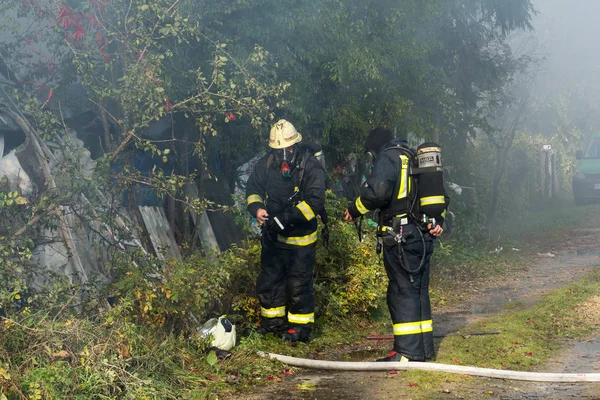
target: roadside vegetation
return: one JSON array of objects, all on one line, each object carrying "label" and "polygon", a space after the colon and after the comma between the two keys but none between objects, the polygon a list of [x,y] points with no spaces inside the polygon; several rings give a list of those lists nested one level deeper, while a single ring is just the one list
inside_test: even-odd
[{"label": "roadside vegetation", "polygon": [[[556,356],[568,342],[564,339],[584,340],[590,338],[600,324],[597,315],[597,297],[600,293],[600,265],[596,270],[585,276],[581,280],[566,287],[554,291],[530,308],[506,312],[479,322],[474,326],[466,326],[461,332],[486,331],[500,331],[498,335],[472,336],[454,336],[445,338],[441,343],[436,361],[440,363],[520,371],[537,371],[544,372],[544,365],[553,360],[557,362]],[[478,391],[467,383],[476,378],[454,374],[431,373],[422,371],[407,371],[401,379],[419,384],[407,388],[413,399],[426,399],[431,398],[445,390],[459,396],[463,395],[467,397],[493,395],[494,393],[481,386]],[[578,372],[591,372],[587,370]]]},{"label": "roadside vegetation", "polygon": [[[14,308],[6,311],[0,331],[2,391],[9,398],[167,398],[180,399],[213,398],[280,381],[295,371],[279,363],[258,357],[257,350],[302,357],[323,358],[365,344],[365,335],[389,332],[389,321],[384,303],[386,280],[369,235],[359,244],[354,225],[334,222],[331,231],[330,251],[321,248],[317,270],[317,328],[313,342],[291,346],[272,336],[261,337],[251,331],[257,319],[255,300],[248,296],[248,288],[258,272],[258,244],[250,242],[247,248],[234,248],[208,262],[198,258],[169,266],[163,279],[149,280],[143,265],[134,268],[126,262],[114,262],[120,277],[109,291],[120,302],[110,307],[104,303],[107,293],[86,293],[65,283],[45,292],[15,297]],[[437,362],[530,371],[545,362],[559,346],[558,338],[580,337],[589,333],[593,326],[569,310],[598,292],[600,274],[594,273],[583,281],[549,296],[532,309],[516,310],[463,330],[501,330],[502,334],[477,337],[447,337],[441,344]],[[447,240],[445,254],[439,248],[432,272],[434,307],[464,298],[464,285],[470,281],[483,280],[524,268],[541,247],[524,248],[517,258],[513,252],[490,253],[483,244],[466,247],[459,240]],[[208,345],[196,336],[190,315],[207,315],[202,310],[229,307],[234,311],[228,316],[237,325],[239,343],[228,360],[219,360],[214,352],[206,352]],[[411,391],[427,393],[447,381],[461,381],[468,378],[410,371],[405,378],[420,384]],[[588,206],[569,216],[576,225],[585,226],[586,214],[597,210],[597,206]],[[537,215],[545,220],[556,211],[550,209]],[[328,205],[342,211],[340,204],[330,198]],[[79,302],[83,295],[88,300],[75,309],[69,306]],[[541,234],[530,231],[521,234],[534,236]],[[501,239],[498,244],[511,246]]]}]

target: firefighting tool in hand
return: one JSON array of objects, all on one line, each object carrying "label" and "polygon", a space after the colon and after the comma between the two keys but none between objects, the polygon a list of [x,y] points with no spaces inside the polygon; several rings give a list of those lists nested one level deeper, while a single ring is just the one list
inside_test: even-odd
[{"label": "firefighting tool in hand", "polygon": [[361,215],[358,219],[354,221],[354,225],[355,225],[358,237],[359,242],[361,242],[363,241],[362,234],[362,226],[363,216]]},{"label": "firefighting tool in hand", "polygon": [[276,217],[273,217],[273,220],[277,225],[282,232],[285,228],[281,221],[280,221],[278,217],[274,216]]},{"label": "firefighting tool in hand", "polygon": [[321,235],[324,246],[328,249],[329,247],[329,232],[328,225],[325,221],[322,230]]}]

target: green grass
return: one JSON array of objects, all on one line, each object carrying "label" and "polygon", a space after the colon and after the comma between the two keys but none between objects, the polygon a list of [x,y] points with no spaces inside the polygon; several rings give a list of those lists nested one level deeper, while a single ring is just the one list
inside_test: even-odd
[{"label": "green grass", "polygon": [[[472,326],[465,327],[462,331],[502,331],[497,335],[473,336],[454,336],[444,338],[440,344],[436,362],[439,363],[523,371],[543,370],[543,366],[564,344],[564,338],[579,339],[585,338],[592,333],[597,326],[572,311],[575,306],[600,293],[600,268],[586,276],[580,281],[569,286],[552,292],[532,307],[528,309],[507,312],[484,320]],[[413,398],[431,398],[446,382],[464,383],[473,379],[472,377],[419,371],[408,371],[402,379],[419,383],[418,396]]]}]

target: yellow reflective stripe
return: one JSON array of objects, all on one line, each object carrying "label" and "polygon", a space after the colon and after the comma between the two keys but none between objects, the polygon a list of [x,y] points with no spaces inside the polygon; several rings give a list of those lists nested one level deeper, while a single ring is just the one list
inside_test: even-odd
[{"label": "yellow reflective stripe", "polygon": [[407,197],[408,192],[407,187],[411,184],[408,180],[408,174],[409,160],[406,155],[400,155],[401,161],[401,166],[400,187],[399,192],[397,198],[400,199]]},{"label": "yellow reflective stripe", "polygon": [[402,323],[394,324],[393,327],[394,335],[404,335],[417,334],[427,332],[433,332],[432,320],[425,320],[427,321],[422,321],[406,323]]},{"label": "yellow reflective stripe", "polygon": [[447,210],[446,209],[441,213],[441,217],[444,218],[445,218]]},{"label": "yellow reflective stripe", "polygon": [[420,206],[434,205],[439,204],[445,204],[445,197],[443,196],[430,196],[428,197],[424,197],[420,199]]},{"label": "yellow reflective stripe", "polygon": [[362,214],[365,214],[369,212],[369,209],[366,208],[362,202],[361,198],[359,197],[358,197],[355,202],[356,207],[358,211]]},{"label": "yellow reflective stripe", "polygon": [[304,201],[302,201],[296,206],[302,213],[307,220],[308,221],[313,220],[311,219],[315,218],[315,214],[310,206]]},{"label": "yellow reflective stripe", "polygon": [[264,308],[261,307],[261,315],[264,317],[269,318],[284,317],[285,315],[285,306],[281,306],[281,307],[272,308],[268,309]]},{"label": "yellow reflective stripe", "polygon": [[428,321],[423,321],[421,322],[421,326],[422,332],[429,332],[433,331],[432,320],[426,320]]},{"label": "yellow reflective stripe", "polygon": [[303,324],[314,323],[314,313],[304,314],[293,314],[289,312],[288,313],[288,322],[290,323],[299,324]]},{"label": "yellow reflective stripe", "polygon": [[293,245],[300,246],[306,246],[315,243],[317,240],[317,231],[305,236],[292,237],[288,237],[280,235],[277,236],[277,242],[282,243]]},{"label": "yellow reflective stripe", "polygon": [[421,333],[422,331],[421,326],[421,322],[419,321],[420,322],[402,323],[394,324],[393,327],[394,335],[405,335]]},{"label": "yellow reflective stripe", "polygon": [[247,204],[249,205],[257,202],[264,203],[264,202],[261,196],[254,194],[247,197]]},{"label": "yellow reflective stripe", "polygon": [[318,157],[322,156],[323,152],[322,154],[322,151],[317,151],[319,152],[314,153],[314,156],[318,158]]}]

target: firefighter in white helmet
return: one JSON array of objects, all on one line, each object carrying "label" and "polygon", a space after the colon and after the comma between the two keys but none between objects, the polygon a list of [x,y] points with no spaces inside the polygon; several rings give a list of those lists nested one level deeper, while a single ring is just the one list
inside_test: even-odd
[{"label": "firefighter in white helmet", "polygon": [[260,333],[272,333],[280,336],[285,340],[293,342],[309,340],[314,321],[313,269],[315,262],[317,235],[317,216],[323,214],[325,199],[325,171],[315,157],[311,148],[301,144],[302,136],[289,121],[281,119],[270,130],[269,146],[272,150],[259,160],[248,180],[246,190],[248,210],[262,228],[261,270],[257,280],[256,289],[261,308]]}]

